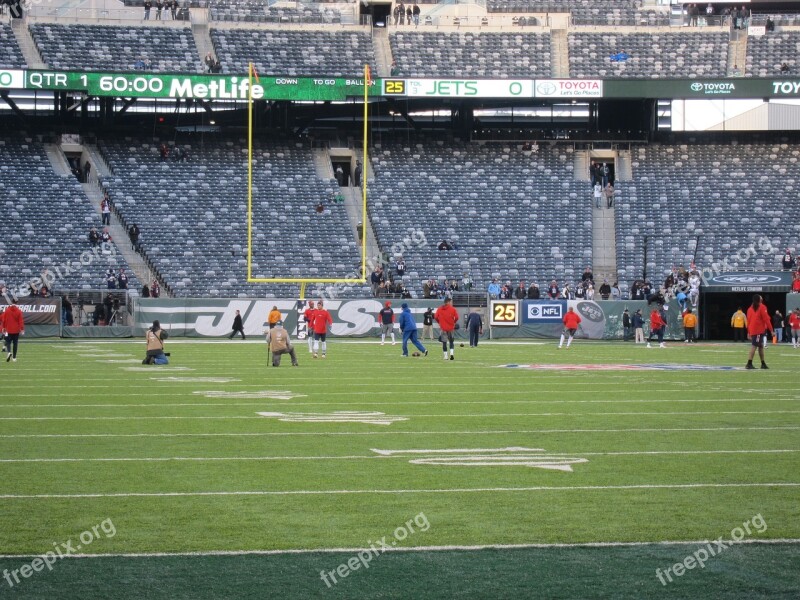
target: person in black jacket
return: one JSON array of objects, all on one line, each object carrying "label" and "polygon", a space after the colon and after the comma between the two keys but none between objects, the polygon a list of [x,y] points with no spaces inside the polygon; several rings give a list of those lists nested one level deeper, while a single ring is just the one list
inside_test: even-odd
[{"label": "person in black jacket", "polygon": [[629,311],[626,307],[623,312],[622,318],[623,330],[623,341],[626,342],[630,340],[632,329],[632,320]]},{"label": "person in black jacket", "polygon": [[644,343],[644,332],[643,334],[644,321],[641,309],[637,309],[632,318],[632,325],[634,329],[635,335],[635,343]]},{"label": "person in black jacket", "polygon": [[483,324],[481,316],[478,312],[473,310],[467,317],[467,325],[469,333],[470,347],[478,347],[479,336],[483,333]]},{"label": "person in black jacket", "polygon": [[433,310],[430,306],[423,315],[423,331],[422,338],[424,341],[426,334],[429,335],[429,339],[434,340],[433,329]]},{"label": "person in black jacket", "polygon": [[242,340],[246,340],[245,336],[242,319],[239,310],[236,310],[236,313],[232,327],[232,332],[228,339],[232,339],[237,333],[241,333]]}]

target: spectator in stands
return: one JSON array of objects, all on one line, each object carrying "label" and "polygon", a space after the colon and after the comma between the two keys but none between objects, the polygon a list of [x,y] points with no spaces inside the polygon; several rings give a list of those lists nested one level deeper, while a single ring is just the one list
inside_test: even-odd
[{"label": "spectator in stands", "polygon": [[154,298],[158,298],[160,295],[160,287],[157,280],[155,279],[154,279],[151,284],[150,289],[150,297]]},{"label": "spectator in stands", "polygon": [[218,60],[214,60],[211,69],[211,73],[212,73],[216,74],[221,73],[222,69],[221,62],[217,59]]},{"label": "spectator in stands", "polygon": [[514,292],[514,297],[517,299],[524,299],[527,294],[527,290],[524,281],[520,281],[517,287]]},{"label": "spectator in stands", "polygon": [[602,186],[599,180],[594,184],[593,193],[595,202],[595,206],[598,210],[601,208]]},{"label": "spectator in stands", "polygon": [[390,71],[390,76],[395,77],[399,75],[399,68],[396,62],[396,60],[393,60],[391,64]]},{"label": "spectator in stands", "polygon": [[165,143],[161,143],[159,147],[160,160],[163,161],[161,162],[166,161],[169,155],[169,149],[167,145]]},{"label": "spectator in stands", "polygon": [[325,212],[325,205],[321,202],[320,202],[316,205],[315,210],[316,212],[320,214]]},{"label": "spectator in stands", "polygon": [[381,266],[376,266],[371,275],[370,278],[371,285],[374,295],[377,295],[378,288],[383,281],[385,280]]},{"label": "spectator in stands", "polygon": [[398,277],[402,278],[405,274],[406,268],[405,262],[402,256],[397,259],[396,264],[396,270]]},{"label": "spectator in stands", "polygon": [[106,194],[101,202],[102,224],[105,225],[110,225],[110,218],[111,210],[110,199]]},{"label": "spectator in stands", "polygon": [[116,289],[117,281],[117,277],[112,268],[109,268],[106,272],[105,278],[106,278],[107,289]]},{"label": "spectator in stands", "polygon": [[497,299],[499,296],[501,291],[501,287],[496,278],[493,278],[490,284],[488,285],[487,290],[488,293],[492,299]]},{"label": "spectator in stands", "polygon": [[462,284],[461,288],[462,290],[467,292],[471,291],[472,285],[472,281],[468,273],[465,272],[462,277]]},{"label": "spectator in stands", "polygon": [[214,59],[211,52],[209,51],[204,58],[204,63],[206,66],[208,74],[212,72],[212,68],[214,61]]},{"label": "spectator in stands", "polygon": [[599,291],[602,300],[608,300],[610,296],[611,292],[611,288],[607,280],[608,279],[604,279],[598,291]]},{"label": "spectator in stands", "polygon": [[334,174],[337,184],[342,188],[345,184],[345,175],[341,165],[337,165]]},{"label": "spectator in stands", "polygon": [[589,281],[593,281],[593,273],[591,267],[587,266],[584,271],[581,277],[581,281],[584,282]]},{"label": "spectator in stands", "polygon": [[450,282],[448,286],[448,290],[451,292],[458,292],[459,290],[459,286],[457,280],[453,279]]},{"label": "spectator in stands", "polygon": [[550,285],[547,291],[547,295],[549,299],[554,300],[559,297],[560,290],[557,284],[556,280],[552,280]]},{"label": "spectator in stands", "polygon": [[512,299],[513,291],[508,284],[503,284],[498,295],[498,299]]},{"label": "spectator in stands", "polygon": [[709,3],[706,8],[706,16],[709,17],[713,15],[714,13],[714,9],[712,4],[710,3]]},{"label": "spectator in stands", "polygon": [[132,249],[138,252],[139,247],[138,242],[140,235],[140,230],[137,224],[135,223],[129,228],[129,237],[132,245]]},{"label": "spectator in stands", "polygon": [[743,5],[740,10],[741,20],[741,29],[747,29],[749,25],[750,17],[750,12],[747,7]]},{"label": "spectator in stands", "polygon": [[699,10],[696,4],[694,3],[688,6],[687,12],[689,19],[689,26],[697,26],[698,20]]},{"label": "spectator in stands", "polygon": [[565,282],[563,287],[561,291],[561,297],[564,299],[574,299],[574,293],[569,283]]},{"label": "spectator in stands", "polygon": [[412,9],[412,14],[414,23],[418,28],[420,16],[421,11],[420,8],[416,2],[414,2]]},{"label": "spectator in stands", "polygon": [[170,9],[171,13],[171,18],[174,20],[178,19],[177,18],[179,3],[178,5],[178,0],[172,0],[169,4]]},{"label": "spectator in stands", "polygon": [[586,291],[585,295],[587,300],[594,300],[595,292],[594,286],[592,282],[589,282],[586,286]]},{"label": "spectator in stands", "polygon": [[406,23],[407,25],[411,25],[412,20],[413,16],[413,12],[412,7],[409,6],[406,10]]},{"label": "spectator in stands", "polygon": [[120,267],[118,276],[117,277],[118,289],[127,289],[128,285],[128,275],[124,272],[124,268]]},{"label": "spectator in stands", "polygon": [[37,294],[36,295],[40,297],[45,298],[50,297],[50,292],[47,286],[48,285],[42,285],[39,289]]},{"label": "spectator in stands", "polygon": [[101,241],[106,244],[110,243],[113,241],[108,230],[108,227],[104,227],[103,231],[101,235]]},{"label": "spectator in stands", "polygon": [[91,245],[94,247],[98,246],[100,242],[100,235],[97,231],[95,227],[92,227],[88,235],[88,239]]},{"label": "spectator in stands", "polygon": [[615,281],[612,285],[611,288],[611,300],[621,300],[621,295],[622,297],[621,291],[619,287],[618,282]]},{"label": "spectator in stands", "polygon": [[400,20],[400,16],[403,12],[404,14],[404,9],[402,7],[402,3],[398,3],[395,7],[393,11],[394,23],[395,26],[398,26]]},{"label": "spectator in stands", "polygon": [[151,0],[145,0],[144,3],[144,20],[149,20],[150,16],[150,12],[152,7],[152,3]]},{"label": "spectator in stands", "polygon": [[794,258],[789,248],[787,248],[785,253],[782,259],[782,264],[783,270],[790,271],[793,269],[794,263]]},{"label": "spectator in stands", "polygon": [[162,0],[156,0],[156,15],[155,20],[161,20],[163,7],[163,3]]},{"label": "spectator in stands", "polygon": [[593,160],[590,164],[589,172],[590,174],[590,180],[592,188],[593,188],[597,181],[596,182],[597,172],[597,166],[596,164]]},{"label": "spectator in stands", "polygon": [[357,159],[356,166],[353,173],[353,184],[356,188],[361,186],[362,166],[361,161]]},{"label": "spectator in stands", "polygon": [[538,285],[533,281],[528,288],[527,293],[527,299],[540,299],[540,291]]},{"label": "spectator in stands", "polygon": [[84,163],[83,168],[83,182],[85,183],[89,183],[89,179],[91,171],[91,165],[89,161],[88,160]]},{"label": "spectator in stands", "polygon": [[738,66],[738,64],[734,64],[734,65],[731,71],[731,75],[736,77],[741,76],[741,71]]},{"label": "spectator in stands", "polygon": [[787,74],[790,72],[790,68],[787,62],[783,62],[781,65],[780,69],[780,73],[783,74]]},{"label": "spectator in stands", "polygon": [[611,182],[608,182],[603,190],[603,195],[606,201],[607,208],[613,208],[614,194],[615,192],[614,187]]},{"label": "spectator in stands", "polygon": [[446,251],[453,250],[454,248],[454,244],[450,241],[445,239],[440,242],[438,246],[438,250],[442,251]]},{"label": "spectator in stands", "polygon": [[141,292],[141,297],[144,298],[149,298],[151,294],[150,293],[150,289],[147,283],[144,283]]},{"label": "spectator in stands", "polygon": [[581,282],[576,286],[574,294],[576,299],[585,299],[586,288],[585,287],[584,282]]},{"label": "spectator in stands", "polygon": [[794,293],[800,293],[800,273],[795,273],[794,278],[792,285],[791,291]]}]

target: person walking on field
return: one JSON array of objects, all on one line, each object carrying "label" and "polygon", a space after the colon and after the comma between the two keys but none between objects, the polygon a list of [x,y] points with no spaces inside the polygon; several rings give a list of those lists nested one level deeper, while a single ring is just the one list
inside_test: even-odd
[{"label": "person walking on field", "polygon": [[12,361],[16,363],[17,357],[19,335],[24,335],[25,330],[24,325],[24,316],[18,305],[17,299],[13,298],[10,303],[2,314],[2,332],[5,336],[7,353],[6,362]]},{"label": "person walking on field", "polygon": [[451,299],[446,297],[443,304],[435,311],[434,318],[441,330],[440,340],[443,348],[444,360],[448,360],[448,341],[449,343],[449,360],[454,360],[454,333],[459,317],[457,310],[452,306]]},{"label": "person walking on field", "polygon": [[429,353],[424,346],[418,341],[417,325],[407,303],[403,303],[401,306],[402,309],[399,320],[399,325],[403,336],[402,343],[402,357],[408,357],[408,344],[409,340],[425,357]]},{"label": "person walking on field", "polygon": [[561,349],[564,343],[567,332],[569,335],[567,343],[567,348],[569,348],[574,338],[574,336],[582,320],[580,316],[574,311],[573,307],[569,307],[567,312],[564,316],[562,320],[564,324],[564,329],[562,332],[558,348]]},{"label": "person walking on field", "polygon": [[314,338],[313,325],[315,309],[315,305],[314,301],[309,301],[308,306],[304,312],[304,320],[306,324],[306,334],[308,342],[308,347],[309,353],[313,353],[313,346]]},{"label": "person walking on field", "polygon": [[469,333],[470,347],[478,347],[479,338],[483,333],[483,324],[481,314],[474,309],[467,317],[467,326]]},{"label": "person walking on field", "polygon": [[773,328],[772,321],[766,307],[763,303],[761,296],[757,294],[753,296],[753,301],[747,312],[747,331],[751,341],[751,347],[749,353],[746,369],[756,369],[753,365],[752,360],[757,349],[761,362],[761,369],[768,369],[765,359],[765,355],[766,335],[767,331],[773,333]]},{"label": "person walking on field", "polygon": [[[662,317],[660,308],[657,305],[652,311],[650,317],[650,325],[651,337],[654,333],[657,336],[659,344],[659,348],[665,348],[664,337],[665,327],[666,329],[666,323]],[[651,348],[650,342],[647,343],[647,348]]]},{"label": "person walking on field", "polygon": [[282,315],[277,306],[273,306],[273,307],[268,316],[268,324],[270,329],[274,328],[277,322],[282,320]]},{"label": "person walking on field", "polygon": [[236,310],[236,313],[232,327],[232,332],[229,337],[231,340],[238,333],[240,333],[242,337],[242,341],[246,339],[245,336],[242,319],[239,310]]},{"label": "person walking on field", "polygon": [[314,337],[313,358],[318,358],[320,349],[322,359],[326,358],[326,338],[328,329],[333,323],[330,313],[324,308],[322,299],[317,304],[317,308],[314,312],[314,319],[313,323]]}]

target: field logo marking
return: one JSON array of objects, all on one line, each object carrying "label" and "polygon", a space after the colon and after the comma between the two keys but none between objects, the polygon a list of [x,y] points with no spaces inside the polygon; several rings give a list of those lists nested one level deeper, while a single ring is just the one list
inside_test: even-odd
[{"label": "field logo marking", "polygon": [[247,399],[265,399],[288,400],[301,397],[307,397],[303,394],[296,394],[287,390],[265,390],[243,391],[233,391],[214,390],[210,391],[194,391],[193,394],[203,395],[207,398]]},{"label": "field logo marking", "polygon": [[381,456],[407,456],[412,457],[424,454],[424,458],[411,458],[409,464],[418,464],[444,466],[521,466],[568,472],[573,472],[572,465],[589,462],[587,458],[582,458],[546,455],[545,450],[540,448],[512,447],[505,448],[441,449],[384,450],[376,449],[370,449]]},{"label": "field logo marking", "polygon": [[378,425],[390,425],[395,422],[408,420],[408,417],[394,416],[388,416],[381,412],[340,411],[336,411],[332,413],[294,413],[272,412],[259,412],[258,415],[270,418],[276,418],[281,421],[286,422],[310,422],[333,423],[358,423]]},{"label": "field logo marking", "polygon": [[655,363],[656,364],[503,364],[498,366],[502,368],[537,370],[570,371],[682,371],[686,370],[693,371],[732,371],[741,370],[741,367],[712,365]]}]

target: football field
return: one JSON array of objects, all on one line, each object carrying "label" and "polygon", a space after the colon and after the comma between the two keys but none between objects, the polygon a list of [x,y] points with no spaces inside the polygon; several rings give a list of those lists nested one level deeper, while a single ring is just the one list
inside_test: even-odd
[{"label": "football field", "polygon": [[327,359],[312,359],[304,342],[296,342],[300,366],[268,367],[264,341],[168,341],[169,366],[144,366],[142,341],[41,342],[22,339],[18,363],[0,363],[0,598],[800,598],[800,405],[796,373],[800,352],[786,345],[768,347],[769,370],[744,371],[746,344],[669,344],[664,350],[618,343],[576,341],[570,349],[558,349],[555,341],[483,342],[475,349],[457,347],[455,361],[442,361],[441,344],[428,342],[428,357],[402,358],[400,347],[368,340],[329,342]]}]

